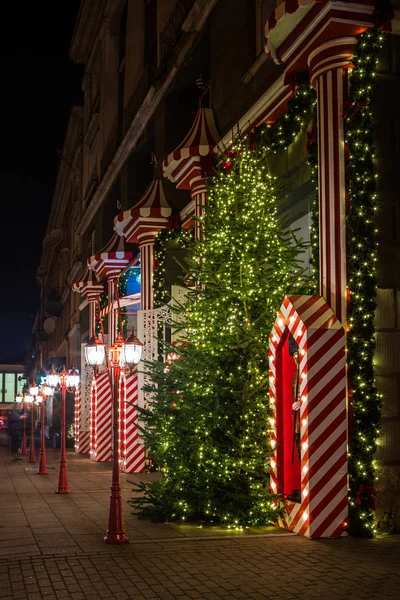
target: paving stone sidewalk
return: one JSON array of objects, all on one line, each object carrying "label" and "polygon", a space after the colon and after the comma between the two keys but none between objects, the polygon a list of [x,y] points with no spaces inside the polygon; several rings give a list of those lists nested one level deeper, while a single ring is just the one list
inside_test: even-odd
[{"label": "paving stone sidewalk", "polygon": [[[329,541],[310,541],[274,528],[251,530],[238,535],[223,529],[150,523],[131,516],[129,504],[124,506],[126,528],[131,544],[122,546],[108,546],[102,541],[107,527],[110,472],[110,464],[97,464],[72,452],[67,453],[71,495],[56,495],[58,452],[48,451],[49,476],[37,476],[35,467],[23,461],[12,462],[7,450],[0,448],[0,600],[24,599],[31,600],[69,598],[76,600],[112,598],[140,600],[163,599],[270,599],[279,600],[334,599],[336,600],[400,598],[400,542],[396,537],[374,540],[357,540],[349,538]],[[154,478],[153,474],[121,476],[125,501],[132,495],[130,481]]]}]

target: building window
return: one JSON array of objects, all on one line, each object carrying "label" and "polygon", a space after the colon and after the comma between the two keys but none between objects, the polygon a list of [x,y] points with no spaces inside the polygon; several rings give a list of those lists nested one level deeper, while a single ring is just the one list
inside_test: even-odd
[{"label": "building window", "polygon": [[17,391],[17,379],[18,375],[14,373],[0,373],[1,391],[1,395],[0,399],[2,403],[14,403]]},{"label": "building window", "polygon": [[256,0],[256,20],[257,42],[257,55],[264,51],[264,41],[265,25],[268,19],[271,15],[277,5],[281,4],[283,0]]}]

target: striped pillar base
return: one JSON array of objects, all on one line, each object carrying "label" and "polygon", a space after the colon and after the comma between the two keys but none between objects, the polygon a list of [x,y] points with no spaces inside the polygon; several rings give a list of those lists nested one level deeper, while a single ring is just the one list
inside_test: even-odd
[{"label": "striped pillar base", "polygon": [[137,428],[138,416],[138,412],[136,408],[138,401],[138,377],[136,372],[125,376],[124,385],[120,387],[123,388],[123,408],[120,412],[121,424],[121,456],[120,467],[121,471],[129,473],[140,473],[145,471],[145,449],[139,438]]},{"label": "striped pillar base", "polygon": [[76,453],[85,454],[90,452],[90,431],[84,430],[85,424],[82,414],[83,409],[82,404],[83,400],[82,395],[81,384],[75,389],[75,443],[74,448]]},{"label": "striped pillar base", "polygon": [[283,422],[283,403],[289,403],[290,412],[293,400],[291,387],[283,379],[287,378],[282,355],[290,332],[299,347],[299,388],[301,433],[300,444],[300,462],[297,474],[301,496],[301,502],[285,501],[285,510],[277,522],[282,526],[310,538],[338,537],[344,534],[348,515],[347,478],[347,432],[345,338],[344,329],[323,298],[316,296],[292,296],[285,298],[271,333],[269,350],[270,386],[270,400],[273,416],[271,420],[271,444],[273,452],[271,459],[271,492],[286,495],[291,493],[286,484],[288,473],[294,469],[291,454],[293,435],[293,422],[285,427]]},{"label": "striped pillar base", "polygon": [[92,398],[91,439],[90,458],[97,462],[105,462],[111,460],[112,424],[112,389],[108,371],[107,370],[95,375],[92,382]]}]

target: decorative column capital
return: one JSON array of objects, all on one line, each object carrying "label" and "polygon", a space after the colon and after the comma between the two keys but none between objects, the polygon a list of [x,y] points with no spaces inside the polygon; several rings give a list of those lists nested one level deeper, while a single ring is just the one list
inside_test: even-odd
[{"label": "decorative column capital", "polygon": [[310,69],[310,82],[315,88],[317,79],[323,74],[329,71],[340,68],[352,68],[352,62],[357,41],[355,37],[345,37],[328,41],[315,48],[308,56],[308,65]]},{"label": "decorative column capital", "polygon": [[213,110],[202,108],[198,110],[193,124],[188,134],[179,146],[171,153],[167,157],[163,162],[163,176],[176,184],[177,188],[182,189],[189,189],[193,193],[193,187],[199,179],[204,179],[208,174],[214,162],[214,149],[219,137],[214,120]]},{"label": "decorative column capital", "polygon": [[114,228],[117,233],[125,238],[127,242],[136,243],[140,246],[148,245],[153,242],[159,231],[166,228],[169,222],[172,212],[172,210],[165,197],[161,180],[153,180],[140,200],[130,209],[118,215],[114,221]]}]

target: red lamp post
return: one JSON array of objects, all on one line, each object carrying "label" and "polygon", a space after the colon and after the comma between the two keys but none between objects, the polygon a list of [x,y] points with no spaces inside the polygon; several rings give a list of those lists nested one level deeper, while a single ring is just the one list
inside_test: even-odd
[{"label": "red lamp post", "polygon": [[60,463],[58,485],[55,493],[62,494],[66,494],[70,493],[68,481],[68,477],[66,453],[66,396],[67,388],[75,388],[79,383],[79,374],[74,368],[68,373],[64,366],[63,370],[59,375],[55,370],[53,366],[50,372],[46,377],[46,381],[51,388],[54,388],[60,384],[62,397],[62,414],[61,419],[62,423],[61,434],[61,440]]},{"label": "red lamp post", "polygon": [[[32,395],[25,396],[25,401],[31,408],[31,429],[30,438],[29,455],[27,461],[29,463],[35,463],[36,461],[34,443],[34,403],[35,397]],[[38,388],[33,388],[36,389]]]},{"label": "red lamp post", "polygon": [[64,367],[60,375],[60,379],[62,395],[62,422],[61,439],[60,462],[58,485],[56,491],[59,494],[65,494],[70,493],[68,481],[68,476],[66,454],[66,402],[67,380],[68,373]]},{"label": "red lamp post", "polygon": [[[109,512],[108,528],[104,541],[109,544],[120,544],[129,543],[124,527],[119,464],[120,460],[119,437],[119,417],[118,413],[119,399],[119,383],[122,365],[127,364],[131,367],[140,361],[142,350],[142,345],[133,333],[125,343],[119,334],[114,344],[109,350],[109,365],[112,388],[112,413],[113,417],[112,434],[112,477]],[[86,362],[96,369],[103,361],[106,347],[98,339],[93,337],[85,347]]]},{"label": "red lamp post", "polygon": [[21,455],[25,456],[27,454],[26,447],[26,414],[25,400],[19,392],[16,397],[16,401],[18,404],[22,404],[23,408],[24,417],[23,420],[23,436],[21,450]]},{"label": "red lamp post", "polygon": [[52,395],[52,391],[50,387],[46,386],[43,386],[41,395],[37,396],[36,400],[41,406],[41,446],[40,453],[39,468],[37,474],[41,475],[48,474],[47,467],[47,460],[45,442],[45,401],[47,397]]}]

